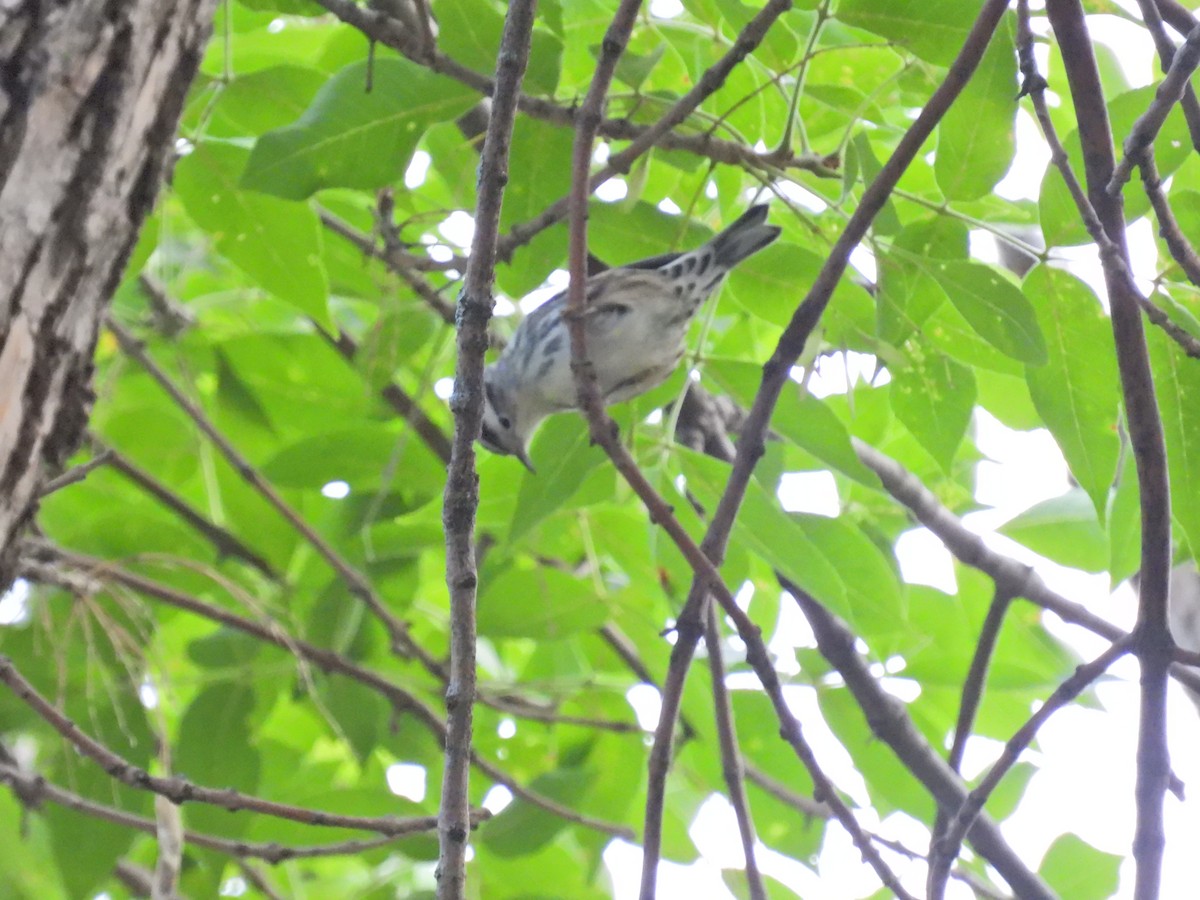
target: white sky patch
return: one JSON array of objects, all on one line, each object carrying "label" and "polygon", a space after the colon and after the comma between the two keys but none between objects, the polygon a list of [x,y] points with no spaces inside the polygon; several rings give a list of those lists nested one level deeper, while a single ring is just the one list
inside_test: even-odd
[{"label": "white sky patch", "polygon": [[508,740],[516,735],[517,729],[515,721],[509,718],[504,718],[498,723],[497,730],[497,735],[504,740]]},{"label": "white sky patch", "polygon": [[1040,173],[1044,172],[1050,160],[1050,152],[1044,142],[1035,119],[1024,107],[1020,107],[1017,114],[1015,131],[1016,147],[1013,163],[1005,177],[995,186],[994,193],[1008,200],[1035,199],[1040,188]]},{"label": "white sky patch", "polygon": [[410,189],[418,188],[424,183],[431,163],[431,157],[427,152],[420,150],[415,151],[404,176],[405,186]]},{"label": "white sky patch", "polygon": [[434,384],[434,392],[437,397],[443,400],[448,400],[452,394],[455,380],[451,377],[444,377],[437,380]]},{"label": "white sky patch", "polygon": [[824,470],[812,472],[787,472],[782,475],[777,494],[784,509],[789,512],[798,512],[811,513],[828,517],[837,517],[841,511],[836,482],[831,472]]},{"label": "white sky patch", "polygon": [[527,315],[566,289],[569,284],[569,272],[564,269],[555,269],[547,277],[544,285],[532,291],[523,298],[518,305],[522,313]]},{"label": "white sky patch", "polygon": [[511,803],[513,799],[513,795],[509,789],[503,785],[499,784],[495,784],[487,791],[482,802],[482,807],[488,810],[494,815],[499,813]]},{"label": "white sky patch", "polygon": [[[816,361],[815,370],[807,382],[809,393],[818,398],[847,393],[857,382],[872,383],[878,386],[890,382],[890,374],[885,370],[880,370],[876,356],[852,351],[845,351],[834,355],[822,357]],[[803,370],[797,368],[791,374],[798,380],[803,379]]]},{"label": "white sky patch", "polygon": [[145,708],[150,709],[157,708],[159,701],[159,694],[154,684],[150,680],[145,680],[139,686],[138,691],[140,701]]},{"label": "white sky patch", "polygon": [[877,276],[877,268],[874,254],[865,246],[860,243],[851,253],[849,259],[850,265],[870,283],[875,283]]},{"label": "white sky patch", "polygon": [[609,179],[600,185],[593,193],[597,199],[606,202],[616,202],[624,199],[628,194],[628,187],[625,181],[620,178],[615,177]]},{"label": "white sky patch", "polygon": [[683,13],[684,7],[679,0],[652,0],[649,4],[649,11],[652,16],[659,18],[673,18],[677,17]]},{"label": "white sky patch", "polygon": [[350,495],[350,485],[344,481],[337,480],[326,483],[321,489],[322,495],[330,499],[343,499]]},{"label": "white sky patch", "polygon": [[427,773],[425,767],[420,765],[407,763],[396,763],[387,767],[385,775],[389,790],[394,794],[417,803],[423,802],[427,793]]},{"label": "white sky patch", "polygon": [[633,710],[640,726],[644,731],[652,732],[657,726],[661,709],[661,696],[657,688],[648,684],[641,683],[633,686],[626,692],[626,699]]},{"label": "white sky patch", "polygon": [[922,527],[903,532],[897,539],[894,550],[901,572],[901,576],[906,583],[928,585],[950,594],[954,593],[957,589],[952,556],[939,539],[926,528]]},{"label": "white sky patch", "polygon": [[0,597],[0,626],[20,624],[26,621],[29,616],[28,604],[30,593],[30,584],[24,579],[17,578],[13,583],[10,589]]},{"label": "white sky patch", "polygon": [[469,214],[461,210],[454,210],[438,227],[438,232],[451,243],[463,249],[469,249],[474,233],[474,220]]},{"label": "white sky patch", "polygon": [[805,209],[814,213],[820,213],[826,210],[828,205],[824,199],[800,185],[789,181],[782,181],[776,187],[783,196]]},{"label": "white sky patch", "polygon": [[678,215],[682,214],[682,209],[669,198],[665,198],[657,204],[657,207],[660,211],[669,215]]},{"label": "white sky patch", "polygon": [[[245,895],[248,891],[248,884],[246,880],[240,876],[232,876],[222,883],[219,890],[219,896],[226,897],[240,897]],[[110,895],[105,894],[99,896],[108,897]]]}]

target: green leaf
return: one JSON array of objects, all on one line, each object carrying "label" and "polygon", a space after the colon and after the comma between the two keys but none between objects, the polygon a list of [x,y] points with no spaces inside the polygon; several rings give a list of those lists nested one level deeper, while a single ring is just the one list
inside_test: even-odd
[{"label": "green leaf", "polygon": [[1029,273],[1024,284],[1025,293],[1033,305],[1048,348],[1048,363],[1027,369],[1026,377],[1033,402],[1059,445],[1076,479],[1091,497],[1102,525],[1107,508],[1109,487],[1113,482],[1120,450],[1117,423],[1119,395],[1118,376],[1110,326],[1097,298],[1084,283],[1062,269],[1039,265]]},{"label": "green leaf", "polygon": [[979,335],[1007,356],[1030,365],[1043,365],[1047,359],[1047,350],[1032,307],[1021,291],[993,267],[977,263],[948,261],[936,264],[933,271],[953,304]]},{"label": "green leaf", "polygon": [[[250,717],[255,705],[255,689],[245,682],[225,680],[209,685],[191,702],[183,716],[173,750],[172,765],[175,773],[207,787],[230,788],[245,793],[255,793],[259,781],[260,763],[258,752],[245,736],[251,731]],[[241,834],[251,823],[250,818],[215,807],[198,804],[187,811],[188,827],[220,834]],[[221,747],[220,753],[212,753],[213,747]]]},{"label": "green leaf", "polygon": [[908,355],[908,366],[892,369],[891,396],[892,409],[896,416],[948,474],[951,470],[954,457],[969,424],[976,398],[976,385],[972,370],[933,350],[913,346]]},{"label": "green leaf", "polygon": [[263,475],[280,486],[318,489],[333,481],[344,481],[358,489],[380,487],[385,470],[394,465],[406,474],[405,483],[397,486],[416,494],[429,496],[438,491],[444,466],[420,439],[410,432],[398,433],[391,425],[364,425],[357,427],[306,437],[283,447],[262,468]]},{"label": "green leaf", "polygon": [[1060,564],[1093,572],[1102,572],[1108,568],[1109,552],[1107,536],[1086,493],[1080,489],[1073,489],[1060,496],[1040,502],[1012,519],[998,529],[1003,534],[1023,544],[1032,550]]},{"label": "green leaf", "polygon": [[1195,501],[1200,495],[1200,366],[1160,329],[1148,328],[1148,336],[1153,374],[1166,441],[1172,513],[1194,556],[1200,555],[1200,505]]},{"label": "green leaf", "polygon": [[602,625],[608,617],[607,606],[596,593],[596,586],[588,579],[545,566],[531,567],[511,567],[482,585],[478,605],[478,630],[481,635],[498,638],[527,637],[542,640],[557,640],[582,631],[590,631]]},{"label": "green leaf", "polygon": [[[602,449],[591,444],[585,423],[577,416],[551,416],[539,430],[531,447],[531,459],[537,471],[537,476],[522,475],[509,535],[510,540],[516,541],[541,521],[564,506],[585,481],[588,475],[607,458]],[[523,472],[519,462],[513,458],[505,463]]]},{"label": "green leaf", "polygon": [[[777,498],[766,493],[759,484],[752,482],[734,526],[734,542],[758,555],[867,634],[887,633],[904,618],[904,598],[895,572],[876,547],[861,531],[841,521],[813,515],[786,514],[780,507]],[[688,489],[708,508],[714,508],[728,474],[728,465],[688,452],[680,452]]]},{"label": "green leaf", "polygon": [[924,59],[940,65],[948,65],[954,58],[978,15],[978,4],[961,2],[961,0],[843,0],[837,7],[837,18],[849,25],[867,30],[905,46]]},{"label": "green leaf", "polygon": [[[456,61],[490,76],[495,70],[504,22],[502,16],[495,7],[470,0],[435,0],[432,10],[439,26],[438,48]],[[534,27],[531,50],[524,79],[525,92],[553,95],[558,86],[563,48],[563,40],[551,30],[538,25]]]},{"label": "green leaf", "polygon": [[404,59],[375,59],[373,91],[365,92],[367,65],[365,61],[348,65],[327,82],[301,117],[293,124],[264,134],[256,143],[241,178],[241,186],[291,200],[303,200],[322,188],[349,187],[369,190],[391,184],[403,174],[425,129],[439,122],[453,119],[468,109],[477,96],[468,89]]},{"label": "green leaf", "polygon": [[327,327],[333,328],[327,312],[327,283],[320,257],[320,225],[312,209],[239,190],[236,176],[245,164],[248,152],[231,145],[206,142],[199,145],[176,166],[173,187],[193,221],[212,236],[219,252],[249,275],[256,283]]},{"label": "green leaf", "polygon": [[[481,828],[482,843],[493,853],[510,858],[535,852],[544,847],[568,825],[565,820],[529,803],[519,797]],[[533,780],[530,789],[556,800],[570,804],[576,803],[588,790],[592,779],[590,774],[582,768],[565,768],[551,771]]]},{"label": "green leaf", "polygon": [[1053,842],[1039,868],[1039,874],[1061,897],[1069,897],[1073,900],[1099,900],[1113,896],[1118,884],[1119,869],[1122,861],[1120,856],[1103,852],[1088,844],[1073,834],[1063,834]]},{"label": "green leaf", "polygon": [[[1089,243],[1091,239],[1057,169],[1049,165],[1042,182],[1038,205],[1043,233],[1048,247]],[[1156,164],[1160,175],[1164,180],[1193,154],[1186,121],[1178,104],[1168,116],[1154,144]],[[1151,84],[1114,97],[1108,102],[1108,111],[1114,142],[1114,151],[1119,156],[1123,155],[1121,147],[1138,117],[1143,114],[1153,99],[1156,87]],[[1132,222],[1150,211],[1149,201],[1139,179],[1135,176],[1123,188],[1126,221]],[[1078,129],[1071,129],[1063,140],[1071,167],[1082,181],[1084,171],[1083,158]]]},{"label": "green leaf", "polygon": [[322,72],[314,68],[286,64],[267,68],[238,77],[222,91],[214,108],[207,133],[209,137],[239,137],[249,135],[258,136],[269,130],[284,127],[301,116],[327,79]]},{"label": "green leaf", "polygon": [[989,194],[1012,164],[1015,148],[1015,118],[1018,106],[1016,99],[1016,54],[1011,36],[1003,23],[991,41],[979,66],[961,95],[939,124],[935,169],[938,184],[946,198],[953,200],[974,200]]}]

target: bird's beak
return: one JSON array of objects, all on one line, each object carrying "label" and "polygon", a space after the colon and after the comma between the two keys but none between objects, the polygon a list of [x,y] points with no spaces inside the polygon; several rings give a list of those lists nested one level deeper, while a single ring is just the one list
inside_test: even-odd
[{"label": "bird's beak", "polygon": [[529,458],[527,450],[523,448],[515,454],[517,457],[530,473],[536,474],[536,470]]}]

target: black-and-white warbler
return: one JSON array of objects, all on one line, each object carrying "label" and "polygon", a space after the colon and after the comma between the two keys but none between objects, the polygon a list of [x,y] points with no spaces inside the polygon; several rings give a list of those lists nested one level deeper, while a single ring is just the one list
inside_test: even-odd
[{"label": "black-and-white warbler", "polygon": [[[658,386],[672,373],[683,356],[689,323],[729,270],[776,239],[781,229],[764,223],[768,206],[757,204],[703,246],[689,252],[663,254],[588,277],[584,314],[587,349],[606,405],[627,400]],[[485,397],[481,443],[493,453],[515,455],[532,471],[527,448],[536,428],[546,416],[577,407],[576,387],[571,368],[570,334],[562,317],[567,301],[565,290],[532,312],[521,323],[500,357],[485,370]]]}]

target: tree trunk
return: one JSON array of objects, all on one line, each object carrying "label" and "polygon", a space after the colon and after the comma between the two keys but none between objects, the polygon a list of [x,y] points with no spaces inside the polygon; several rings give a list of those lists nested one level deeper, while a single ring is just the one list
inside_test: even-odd
[{"label": "tree trunk", "polygon": [[168,167],[179,115],[210,31],[215,0],[12,0],[0,4],[0,589],[10,585],[16,536],[33,514],[45,473],[61,466],[78,445],[90,411],[93,350],[102,318]]}]

